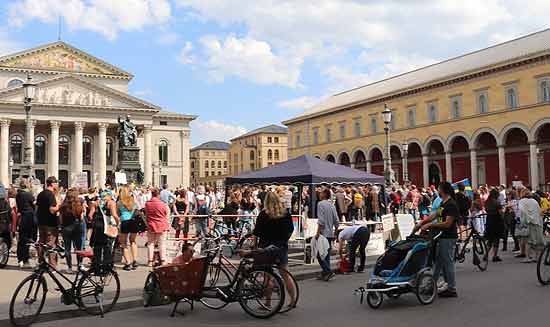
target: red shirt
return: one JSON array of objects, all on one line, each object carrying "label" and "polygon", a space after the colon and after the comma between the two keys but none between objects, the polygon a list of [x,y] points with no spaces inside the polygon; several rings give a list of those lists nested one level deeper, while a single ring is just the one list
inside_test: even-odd
[{"label": "red shirt", "polygon": [[153,198],[145,203],[145,212],[147,219],[148,231],[155,233],[161,233],[169,230],[169,225],[167,217],[168,215],[168,206],[157,197],[153,197]]}]

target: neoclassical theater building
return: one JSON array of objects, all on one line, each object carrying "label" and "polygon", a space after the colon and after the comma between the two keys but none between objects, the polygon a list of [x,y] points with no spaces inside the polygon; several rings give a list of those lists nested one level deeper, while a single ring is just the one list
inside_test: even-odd
[{"label": "neoclassical theater building", "polygon": [[385,104],[392,110],[394,119],[389,123],[392,167],[400,182],[403,177],[404,147],[407,143],[407,168],[409,179],[417,185],[430,185],[443,180],[452,181],[470,178],[473,184],[510,185],[515,181],[520,181],[525,185],[548,188],[550,181],[550,29],[464,55],[341,93],[333,95],[299,116],[284,122],[289,127],[289,150],[291,158],[306,153],[338,163],[379,174],[383,173],[383,153],[385,145],[384,126],[381,113]]},{"label": "neoclassical theater building", "polygon": [[[128,94],[128,84],[134,75],[63,42],[59,41],[6,56],[0,58],[0,181],[6,184],[15,180],[21,174],[26,136],[32,140],[31,156],[34,176],[43,181],[46,176],[56,175],[64,186],[72,185],[76,175],[83,172],[87,173],[88,185],[101,185],[113,175],[117,166],[117,143],[116,138],[117,118],[129,115],[138,128],[138,145],[140,149],[140,160],[147,184],[189,185],[190,123],[196,116],[168,112],[155,105]],[[36,95],[32,103],[30,135],[26,135],[23,85],[29,73],[36,84]]]}]

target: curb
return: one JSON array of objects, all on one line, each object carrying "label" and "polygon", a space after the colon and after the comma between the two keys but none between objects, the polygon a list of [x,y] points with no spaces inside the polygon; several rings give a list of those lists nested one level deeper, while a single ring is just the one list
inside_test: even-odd
[{"label": "curb", "polygon": [[[62,320],[73,318],[91,316],[87,313],[79,308],[72,308],[70,309],[45,313],[41,313],[35,323],[41,323]],[[143,307],[143,300],[138,296],[132,296],[124,298],[119,298],[115,306],[111,311],[112,312],[120,311],[142,307]],[[301,281],[313,279],[322,271],[319,269],[309,269],[296,272],[294,276],[297,281]],[[10,326],[10,318],[5,319],[0,319],[0,326]],[[337,274],[338,267],[334,260],[332,260],[332,270]],[[365,268],[372,268],[375,264],[367,264]]]}]

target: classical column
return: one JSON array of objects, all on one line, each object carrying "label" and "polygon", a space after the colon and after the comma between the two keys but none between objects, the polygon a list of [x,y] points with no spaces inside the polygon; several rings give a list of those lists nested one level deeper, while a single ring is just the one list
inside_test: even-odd
[{"label": "classical column", "polygon": [[190,171],[189,157],[190,155],[190,141],[189,143],[190,132],[189,130],[185,130],[180,132],[181,140],[181,147],[182,174],[181,185],[185,187],[189,187]]},{"label": "classical column", "polygon": [[499,184],[504,185],[506,185],[506,159],[504,145],[499,145],[498,148],[498,155],[499,175]]},{"label": "classical column", "polygon": [[477,152],[475,148],[471,149],[470,150],[470,154],[471,174],[471,183],[472,189],[477,188],[478,184],[478,174],[477,156]]},{"label": "classical column", "polygon": [[97,154],[97,158],[96,171],[98,175],[97,179],[98,187],[103,187],[105,183],[106,179],[107,164],[106,151],[107,139],[107,135],[108,123],[98,123]]},{"label": "classical column", "polygon": [[[26,121],[26,138],[25,140],[26,144],[25,146],[29,148],[29,163],[32,168],[34,165],[35,160],[34,145],[35,134],[36,120],[31,120]],[[32,169],[31,170],[30,174],[34,175]]]},{"label": "classical column", "polygon": [[367,160],[366,163],[366,169],[368,173],[372,173],[372,162],[371,160]]},{"label": "classical column", "polygon": [[59,172],[59,130],[61,125],[61,121],[50,121],[50,133],[48,143],[49,147],[48,154],[48,176],[55,176],[59,178],[58,174]]},{"label": "classical column", "polygon": [[74,122],[74,133],[72,145],[73,147],[72,165],[71,178],[71,186],[74,182],[74,176],[82,172],[83,164],[82,165],[83,159],[83,131],[85,123],[83,122]]},{"label": "classical column", "polygon": [[0,121],[0,181],[4,186],[8,186],[10,184],[9,175],[9,132],[10,120],[4,119]]},{"label": "classical column", "polygon": [[429,187],[429,159],[428,154],[424,153],[422,154],[423,172],[423,181],[424,187]]},{"label": "classical column", "polygon": [[152,176],[152,125],[144,125],[144,134],[143,132],[144,138],[144,184],[149,185],[153,183]]},{"label": "classical column", "polygon": [[538,190],[539,188],[539,181],[538,160],[538,151],[536,142],[532,142],[529,144],[530,154],[530,173],[531,171],[530,178],[530,183],[533,190]]},{"label": "classical column", "polygon": [[445,158],[446,176],[446,181],[452,183],[453,176],[452,167],[452,156],[450,151],[446,152],[445,153]]}]

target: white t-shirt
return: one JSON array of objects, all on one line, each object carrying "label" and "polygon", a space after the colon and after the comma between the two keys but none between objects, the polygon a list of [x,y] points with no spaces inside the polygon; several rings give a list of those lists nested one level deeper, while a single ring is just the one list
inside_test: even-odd
[{"label": "white t-shirt", "polygon": [[364,226],[359,225],[355,225],[353,226],[347,227],[340,231],[338,238],[339,241],[344,240],[348,241],[352,239],[357,230]]}]

